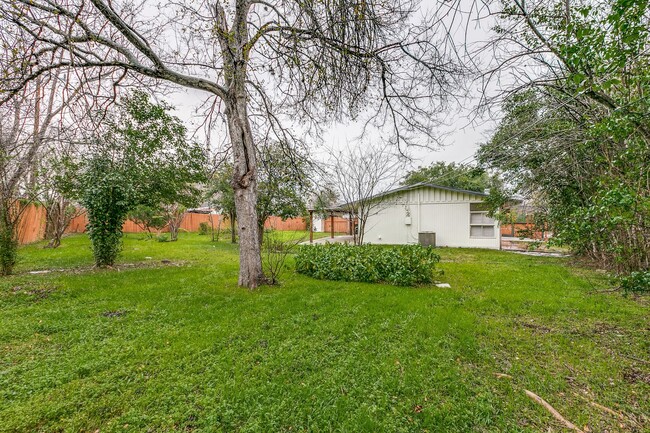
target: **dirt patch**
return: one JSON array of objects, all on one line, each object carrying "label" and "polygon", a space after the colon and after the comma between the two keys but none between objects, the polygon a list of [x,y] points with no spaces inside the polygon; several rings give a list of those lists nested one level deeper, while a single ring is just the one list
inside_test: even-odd
[{"label": "dirt patch", "polygon": [[108,318],[116,318],[125,316],[127,312],[124,310],[116,310],[114,311],[107,311],[102,313],[101,315]]},{"label": "dirt patch", "polygon": [[618,337],[622,337],[625,333],[624,330],[617,326],[602,322],[596,322],[591,332],[596,335],[610,335],[614,334]]},{"label": "dirt patch", "polygon": [[531,330],[535,333],[540,334],[547,334],[554,331],[550,328],[536,323],[531,321],[526,321],[528,322],[520,322],[520,326]]},{"label": "dirt patch", "polygon": [[99,268],[94,266],[85,266],[63,269],[55,269],[32,271],[26,271],[25,274],[36,275],[55,273],[82,274],[95,271],[118,271],[134,269],[148,268],[179,267],[184,266],[188,263],[185,261],[173,261],[166,259],[153,261],[151,260],[134,263],[123,263],[110,267]]},{"label": "dirt patch", "polygon": [[16,286],[12,288],[12,293],[16,295],[23,295],[31,297],[34,302],[37,302],[48,298],[52,292],[56,289],[55,287],[39,286],[40,287],[20,286]]},{"label": "dirt patch", "polygon": [[623,372],[623,378],[626,382],[631,383],[644,383],[650,385],[650,372],[645,372],[633,367],[629,367],[631,368],[626,368]]}]

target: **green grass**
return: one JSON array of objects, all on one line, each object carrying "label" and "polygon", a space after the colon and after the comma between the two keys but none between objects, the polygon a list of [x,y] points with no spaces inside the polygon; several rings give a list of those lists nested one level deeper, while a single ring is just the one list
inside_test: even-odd
[{"label": "green grass", "polygon": [[[0,279],[0,432],[100,431],[105,432],[269,432],[324,431],[357,432],[562,432],[563,428],[549,413],[524,395],[525,388],[539,394],[568,419],[595,432],[650,430],[649,310],[647,298],[627,298],[605,291],[608,281],[599,273],[571,267],[566,259],[532,257],[497,251],[441,249],[443,278],[452,288],[416,288],[320,281],[286,271],[281,287],[265,287],[253,293],[237,287],[237,246],[188,233],[175,243],[160,243],[127,236],[117,270],[94,270],[86,236],[67,237],[56,251],[42,249],[42,244],[23,247],[17,275]],[[589,404],[593,401],[625,414],[623,422]],[[43,275],[26,272],[44,269],[57,270]],[[506,373],[513,378],[497,378],[494,373]]]},{"label": "green grass", "polygon": [[[276,230],[271,232],[275,239],[285,241],[294,240],[298,240],[306,242],[310,240],[310,233],[307,231],[278,231]],[[313,232],[313,239],[329,238],[331,236],[330,232]],[[335,233],[335,237],[336,236],[346,235],[343,233]]]}]

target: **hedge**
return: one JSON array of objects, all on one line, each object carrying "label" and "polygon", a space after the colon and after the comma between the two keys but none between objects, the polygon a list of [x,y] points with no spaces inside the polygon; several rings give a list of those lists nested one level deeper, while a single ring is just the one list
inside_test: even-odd
[{"label": "hedge", "polygon": [[370,244],[358,246],[346,244],[329,244],[301,246],[296,257],[296,268],[297,272],[319,279],[359,282],[382,283],[388,283],[401,286],[412,286],[432,283],[442,273],[434,267],[441,260],[432,247],[424,247],[420,245],[384,246]]}]

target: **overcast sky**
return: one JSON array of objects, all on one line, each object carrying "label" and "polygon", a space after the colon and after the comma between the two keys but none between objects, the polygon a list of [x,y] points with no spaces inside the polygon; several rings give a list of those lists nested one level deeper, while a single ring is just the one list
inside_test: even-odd
[{"label": "overcast sky", "polygon": [[[441,119],[446,125],[440,127],[439,133],[440,141],[445,145],[437,150],[414,149],[411,154],[414,158],[413,166],[426,165],[436,161],[455,162],[470,162],[480,143],[486,141],[495,126],[495,122],[484,119],[473,118],[471,112],[476,104],[476,99],[468,98],[457,104],[453,103],[448,112]],[[321,160],[327,157],[326,149],[339,148],[356,139],[360,132],[360,127],[353,123],[331,125],[322,137],[322,143],[313,143],[312,156]],[[199,121],[195,111],[199,103],[205,99],[205,94],[196,90],[180,89],[176,92],[161,96],[176,107],[176,114],[186,122],[191,129],[196,127]],[[466,44],[471,46],[488,39],[491,22],[484,20],[477,21],[475,12],[472,20],[463,22],[459,21],[455,28],[455,38],[460,46]],[[424,0],[421,13],[426,13],[434,2],[433,0]]]}]

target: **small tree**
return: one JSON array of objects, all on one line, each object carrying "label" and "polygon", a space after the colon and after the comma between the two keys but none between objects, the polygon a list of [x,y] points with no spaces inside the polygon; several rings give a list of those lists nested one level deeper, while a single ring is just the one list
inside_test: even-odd
[{"label": "small tree", "polygon": [[75,218],[84,214],[85,210],[75,205],[71,200],[67,199],[64,195],[56,193],[44,204],[46,211],[46,220],[45,239],[49,241],[45,248],[58,248],[61,244],[62,238],[70,224]]},{"label": "small tree", "polygon": [[180,227],[187,209],[184,205],[176,203],[172,204],[162,205],[162,218],[169,230],[170,236],[170,241],[177,241]]},{"label": "small tree", "polygon": [[[232,184],[232,164],[224,162],[210,179],[206,197],[210,205],[218,209],[221,214],[227,215],[230,223],[231,233],[231,243],[236,243],[236,211],[234,191]],[[222,222],[220,218],[219,224]],[[214,227],[212,231],[214,232]]]},{"label": "small tree", "polygon": [[120,249],[122,226],[129,212],[139,205],[156,207],[163,203],[176,203],[188,195],[197,196],[195,184],[204,180],[204,154],[198,145],[187,143],[185,136],[186,130],[181,121],[167,113],[171,107],[165,104],[153,104],[143,92],[135,92],[121,101],[118,115],[109,119],[106,125],[107,133],[95,141],[91,147],[89,158],[81,163],[80,188],[80,199],[88,211],[89,219],[88,230],[97,266],[112,266]]},{"label": "small tree", "polygon": [[268,284],[275,285],[279,283],[279,279],[286,267],[286,260],[289,254],[293,254],[304,240],[304,238],[299,238],[287,239],[280,236],[276,232],[272,232],[264,236],[262,247],[262,259],[264,270],[267,276]]},{"label": "small tree", "polygon": [[144,231],[147,233],[147,238],[149,239],[153,238],[153,234],[152,229],[158,232],[163,229],[168,224],[163,214],[163,209],[157,206],[139,205],[128,213],[128,218],[132,221]]},{"label": "small tree", "polygon": [[297,217],[306,214],[305,200],[310,184],[307,172],[309,165],[307,158],[295,149],[289,149],[279,143],[273,143],[261,149],[259,157],[260,170],[259,175],[259,188],[257,204],[258,226],[261,245],[263,239],[264,225],[269,217],[276,216],[284,220]]},{"label": "small tree", "polygon": [[45,145],[51,142],[60,131],[57,127],[64,123],[66,130],[75,128],[66,121],[66,117],[78,95],[76,90],[71,84],[65,93],[60,91],[60,82],[69,82],[70,76],[63,72],[45,72],[16,92],[9,92],[4,79],[9,70],[6,65],[27,49],[22,40],[16,40],[14,46],[7,46],[2,29],[3,48],[0,52],[0,128],[0,275],[11,275],[17,259],[18,237],[18,224],[27,204],[35,201],[38,181],[36,177],[39,157],[43,153]]},{"label": "small tree", "polygon": [[10,275],[12,272],[17,260],[18,240],[16,227],[19,217],[16,210],[8,207],[4,203],[0,202],[0,275]]},{"label": "small tree", "polygon": [[358,245],[363,243],[367,220],[385,207],[387,197],[383,195],[396,181],[403,165],[399,158],[392,154],[385,145],[372,144],[367,146],[349,147],[342,153],[332,152],[331,174],[336,183],[340,198],[346,202],[340,208],[349,213],[350,217],[358,220],[359,231],[354,233],[354,243]]}]

